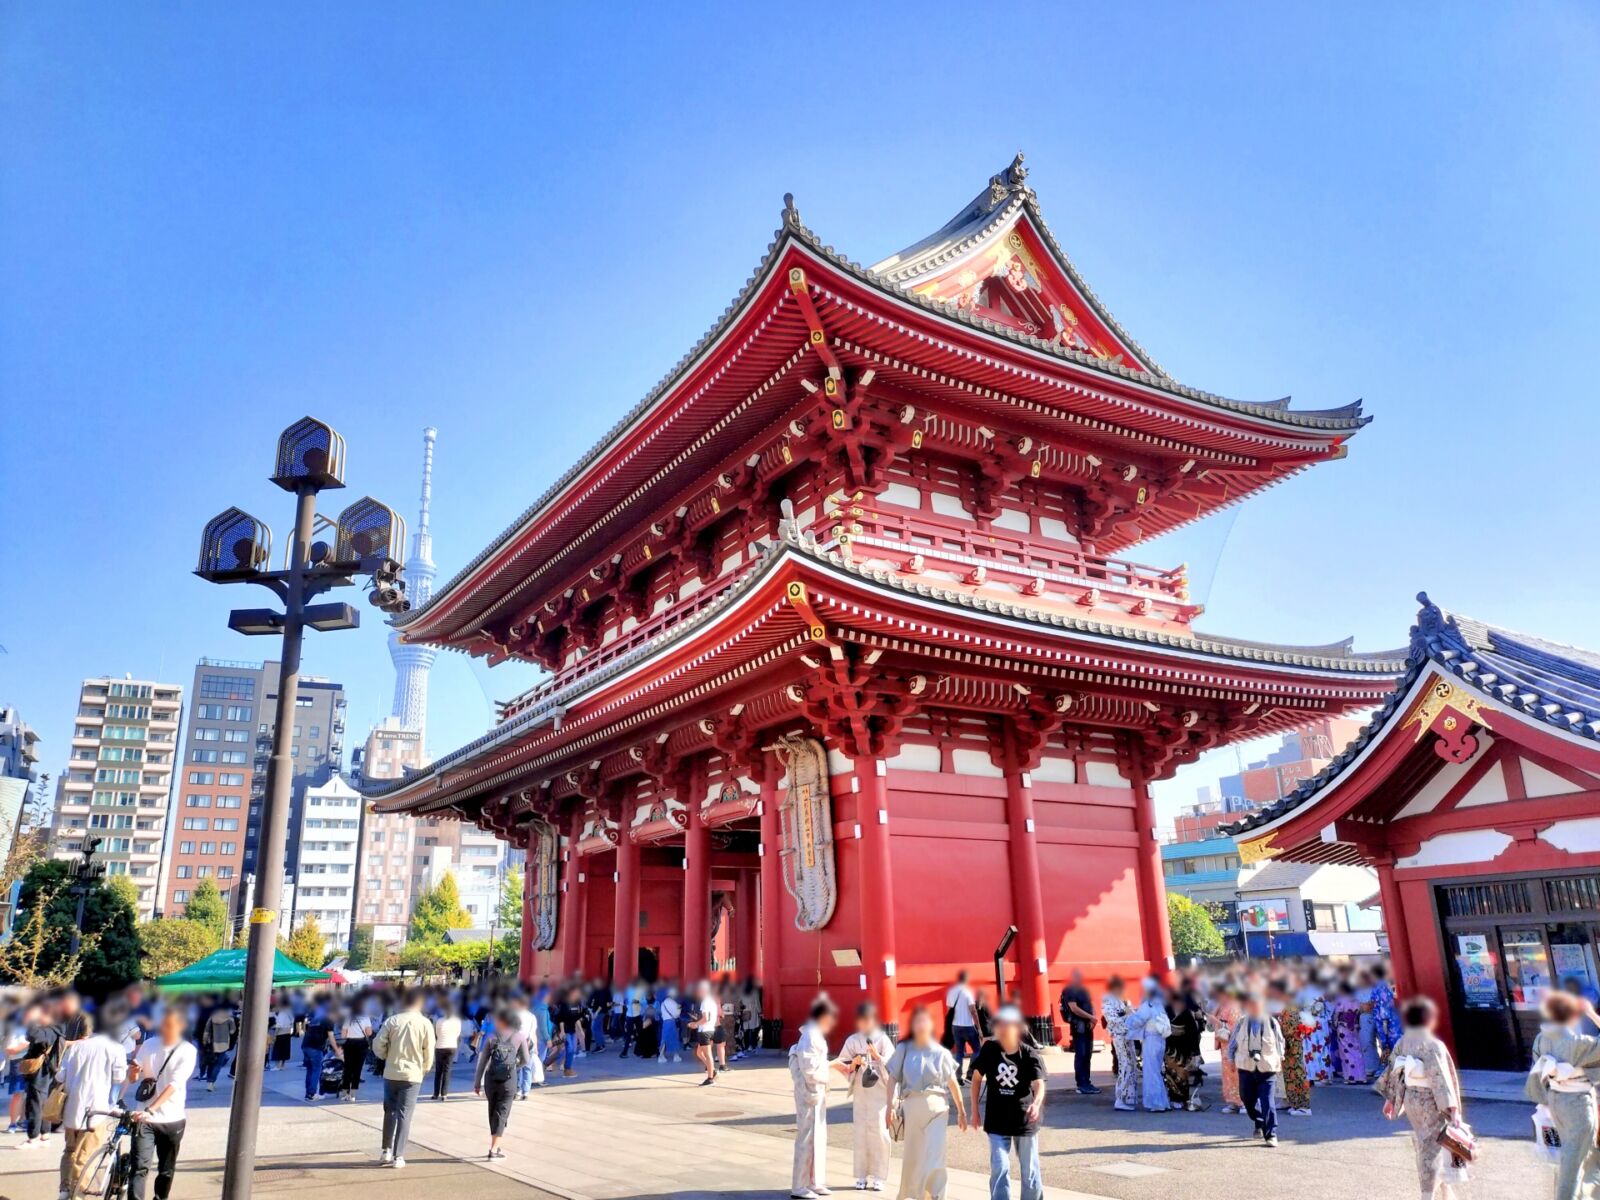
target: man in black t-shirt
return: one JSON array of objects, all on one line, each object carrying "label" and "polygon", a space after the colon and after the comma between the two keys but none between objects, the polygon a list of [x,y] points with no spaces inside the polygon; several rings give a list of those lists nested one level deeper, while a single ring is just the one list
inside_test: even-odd
[{"label": "man in black t-shirt", "polygon": [[1022,1200],[1042,1200],[1043,1188],[1037,1142],[1037,1135],[1042,1113],[1047,1072],[1039,1049],[1024,1042],[1025,1021],[1021,1010],[1009,1004],[998,1011],[993,1020],[994,1037],[982,1045],[971,1068],[971,1112],[978,1113],[980,1094],[984,1097],[982,1127],[990,1142],[990,1194],[993,1200],[1009,1200],[1010,1151],[1015,1144],[1021,1172]]},{"label": "man in black t-shirt", "polygon": [[1091,1058],[1094,1044],[1095,1008],[1080,971],[1074,970],[1061,994],[1060,1001],[1061,1014],[1069,1029],[1074,1057],[1075,1084],[1080,1095],[1097,1095],[1100,1090],[1091,1083]]}]

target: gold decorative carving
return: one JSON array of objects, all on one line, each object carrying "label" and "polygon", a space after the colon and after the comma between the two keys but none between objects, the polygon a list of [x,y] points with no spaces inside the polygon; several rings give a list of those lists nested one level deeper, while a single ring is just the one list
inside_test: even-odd
[{"label": "gold decorative carving", "polygon": [[1284,852],[1273,845],[1278,832],[1274,831],[1259,838],[1237,844],[1241,866],[1247,866],[1279,856]]}]

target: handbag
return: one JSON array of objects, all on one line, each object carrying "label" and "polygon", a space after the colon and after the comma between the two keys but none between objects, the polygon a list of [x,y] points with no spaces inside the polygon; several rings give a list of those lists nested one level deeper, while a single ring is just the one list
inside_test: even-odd
[{"label": "handbag", "polygon": [[1547,1106],[1541,1104],[1535,1108],[1532,1117],[1536,1150],[1542,1160],[1553,1165],[1559,1162],[1562,1143],[1559,1132],[1555,1126],[1552,1116]]},{"label": "handbag", "polygon": [[1469,1127],[1457,1120],[1448,1122],[1438,1136],[1438,1143],[1451,1153],[1453,1157],[1463,1163],[1471,1163],[1475,1161],[1477,1150],[1477,1142]]},{"label": "handbag", "polygon": [[24,1058],[19,1061],[18,1068],[20,1074],[27,1077],[37,1074],[49,1056],[49,1050],[31,1058]]},{"label": "handbag", "polygon": [[135,1091],[135,1099],[141,1103],[148,1104],[157,1094],[159,1077],[165,1071],[177,1049],[182,1045],[181,1041],[171,1049],[156,1074],[152,1077],[140,1080]]},{"label": "handbag", "polygon": [[63,1119],[67,1096],[65,1084],[57,1083],[52,1087],[41,1108],[41,1121],[48,1125],[60,1124]]}]

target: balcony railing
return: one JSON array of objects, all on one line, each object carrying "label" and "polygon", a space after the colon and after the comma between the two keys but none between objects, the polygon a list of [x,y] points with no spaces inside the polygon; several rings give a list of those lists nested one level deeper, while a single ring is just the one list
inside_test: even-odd
[{"label": "balcony railing", "polygon": [[1166,570],[1129,561],[1090,554],[1070,545],[1046,542],[1011,530],[942,523],[919,515],[851,506],[817,518],[809,528],[821,546],[834,550],[848,537],[857,558],[887,558],[901,569],[910,571],[919,557],[923,566],[949,570],[974,582],[988,578],[1022,587],[1041,579],[1048,591],[1078,601],[1093,591],[1148,601],[1155,614],[1186,623],[1200,608],[1189,603],[1186,566]]}]

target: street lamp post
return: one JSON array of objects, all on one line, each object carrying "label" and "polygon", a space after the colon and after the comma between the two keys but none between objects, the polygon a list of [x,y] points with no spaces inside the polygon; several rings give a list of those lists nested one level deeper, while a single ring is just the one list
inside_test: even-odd
[{"label": "street lamp post", "polygon": [[97,881],[106,874],[105,863],[94,863],[93,858],[102,843],[99,838],[86,838],[80,859],[72,864],[71,873],[73,881],[68,888],[68,893],[76,899],[75,917],[76,921],[70,940],[69,956],[76,959],[81,947],[81,935],[85,921],[87,898]]},{"label": "street lamp post", "polygon": [[242,609],[231,612],[228,627],[248,636],[281,636],[280,674],[266,796],[261,815],[253,903],[248,919],[248,953],[222,1191],[223,1200],[248,1200],[252,1187],[272,979],[278,933],[293,772],[290,732],[296,712],[304,630],[331,631],[358,627],[360,615],[347,603],[310,603],[326,590],[354,584],[356,576],[371,575],[370,602],[387,613],[406,610],[399,560],[406,539],[403,518],[368,496],[344,509],[337,521],[335,546],[313,539],[317,529],[316,497],[320,491],[344,487],[344,441],[330,426],[307,417],[287,428],[279,438],[273,482],[296,496],[294,530],[282,571],[270,570],[271,532],[266,525],[235,507],[211,520],[204,532],[197,574],[214,583],[254,583],[268,588],[281,600],[284,610]]}]

